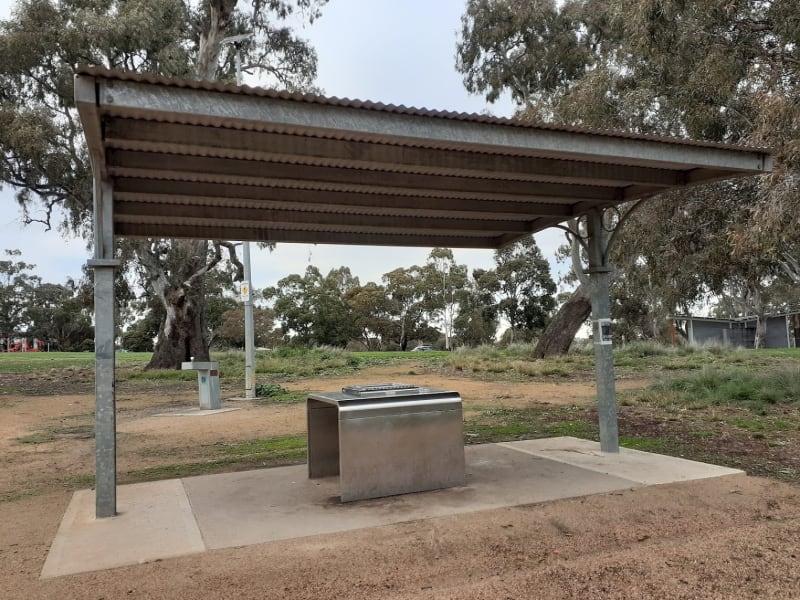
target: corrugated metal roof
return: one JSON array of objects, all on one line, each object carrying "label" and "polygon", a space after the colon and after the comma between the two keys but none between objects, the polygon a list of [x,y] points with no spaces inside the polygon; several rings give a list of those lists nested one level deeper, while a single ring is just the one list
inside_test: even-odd
[{"label": "corrugated metal roof", "polygon": [[768,171],[772,160],[764,150],[625,133],[539,125],[514,120],[348,100],[94,68],[81,68],[76,77],[76,98],[96,176],[114,191],[114,228],[117,235],[240,239],[265,241],[494,248],[588,211],[698,183]]},{"label": "corrugated metal roof", "polygon": [[755,150],[769,151],[769,148],[646,134],[641,134],[630,132],[553,124],[471,113],[421,108],[355,99],[280,91],[272,89],[192,79],[172,78],[150,73],[142,73],[82,65],[77,68],[76,73],[105,79],[138,82],[164,86],[238,94],[295,101],[316,104],[346,107],[389,113],[431,117],[525,128],[588,134],[629,139],[639,139],[698,147],[721,148],[736,151],[751,152]]}]

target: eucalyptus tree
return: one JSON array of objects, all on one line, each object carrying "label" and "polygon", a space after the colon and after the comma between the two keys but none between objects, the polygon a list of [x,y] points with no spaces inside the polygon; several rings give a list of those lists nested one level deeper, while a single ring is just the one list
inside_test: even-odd
[{"label": "eucalyptus tree", "polygon": [[490,344],[494,342],[499,322],[498,306],[494,296],[500,287],[495,270],[475,269],[467,281],[459,302],[458,313],[454,321],[454,334],[457,341],[461,344],[467,346],[477,346],[483,344]]},{"label": "eucalyptus tree", "polygon": [[[9,19],[0,23],[0,182],[13,187],[25,222],[87,236],[91,225],[92,187],[88,157],[73,100],[73,72],[81,64],[174,76],[235,81],[235,52],[242,52],[244,72],[260,75],[265,84],[292,90],[309,89],[316,73],[316,56],[312,48],[285,24],[292,15],[314,21],[327,0],[256,0],[246,3],[235,0],[18,0]],[[176,368],[189,354],[201,359],[209,356],[203,306],[204,277],[229,259],[237,263],[234,245],[217,241],[145,240],[119,246],[119,257],[135,259],[147,289],[162,302],[164,316],[151,366]],[[253,32],[235,48],[222,44],[224,37]]]},{"label": "eucalyptus tree", "polygon": [[495,251],[494,261],[496,266],[495,275],[497,282],[497,305],[499,313],[509,322],[511,342],[515,341],[515,333],[522,331],[529,335],[541,332],[548,322],[555,305],[556,286],[550,274],[549,262],[545,259],[532,236],[528,236]]},{"label": "eucalyptus tree", "polygon": [[[723,231],[716,229],[721,248],[725,246],[726,260],[715,261],[721,276],[732,263],[746,263],[755,254],[790,268],[792,256],[786,252],[800,240],[800,88],[800,5],[794,0],[696,0],[646,0],[642,2],[614,2],[610,0],[568,0],[558,3],[551,0],[469,0],[464,13],[456,65],[468,90],[481,93],[491,100],[508,91],[518,104],[520,117],[569,124],[689,137],[713,141],[754,143],[771,146],[777,163],[771,175],[756,181],[757,189],[747,196],[748,204],[735,211],[738,220]],[[641,246],[651,241],[650,256],[657,252],[655,239],[665,240],[667,235],[652,235],[652,229],[637,230],[636,219],[647,220],[657,228],[671,224],[647,217],[665,212],[658,200],[643,203],[623,230],[616,251],[636,242]],[[587,293],[580,289],[561,309],[580,315],[588,314]],[[729,186],[705,187],[705,201],[724,205]],[[682,202],[688,194],[678,193],[660,202]],[[557,318],[554,324],[563,329],[564,320]],[[641,261],[627,263],[641,268]]]},{"label": "eucalyptus tree", "polygon": [[284,336],[293,343],[311,346],[318,345],[346,346],[348,342],[359,335],[352,309],[346,299],[349,292],[359,286],[358,278],[353,276],[347,267],[334,268],[324,277],[317,267],[309,264],[304,275],[292,274],[278,281],[277,285],[266,289],[264,293],[264,298],[272,302],[276,320],[280,322]]},{"label": "eucalyptus tree", "polygon": [[567,11],[559,10],[556,0],[468,0],[462,18],[462,28],[456,54],[456,68],[464,77],[464,85],[469,92],[484,94],[488,101],[494,102],[506,91],[518,106],[533,111],[527,115],[543,120],[553,118],[557,100],[574,80],[580,78],[591,59],[591,50],[580,38],[576,30],[578,23]]},{"label": "eucalyptus tree", "polygon": [[34,288],[28,302],[26,317],[28,323],[27,334],[47,342],[51,350],[68,351],[79,351],[92,350],[94,346],[94,330],[90,310],[91,305],[86,304],[87,287],[69,278],[64,284],[44,283]]},{"label": "eucalyptus tree", "polygon": [[62,284],[46,282],[35,272],[35,265],[22,261],[20,250],[5,250],[5,260],[0,260],[0,340],[16,334],[33,337],[47,342],[51,349],[67,351],[91,350],[93,346],[93,336],[91,291],[87,280],[76,280],[69,278]]},{"label": "eucalyptus tree", "polygon": [[468,270],[467,266],[457,264],[451,249],[438,247],[432,249],[428,256],[425,264],[421,269],[425,299],[425,306],[431,320],[441,322],[445,340],[445,350],[451,350],[454,331],[454,323],[460,303],[464,300],[465,288],[467,284]]},{"label": "eucalyptus tree", "polygon": [[[215,347],[244,349],[245,345],[244,309],[242,305],[231,307],[221,314],[221,321],[215,337],[212,343]],[[273,345],[278,341],[275,330],[275,315],[273,310],[256,306],[253,310],[254,314],[254,339],[256,346],[263,347]]]},{"label": "eucalyptus tree", "polygon": [[[756,316],[758,324],[755,345],[760,348],[766,334],[766,316],[770,308],[770,291],[779,280],[785,277],[767,242],[754,240],[752,231],[753,208],[757,203],[758,186],[756,181],[749,179],[742,181],[730,181],[694,189],[675,198],[658,199],[647,204],[631,218],[631,230],[623,232],[623,242],[616,250],[615,259],[625,277],[638,279],[639,297],[650,299],[650,318],[654,328],[673,312],[691,313],[698,301],[715,301],[740,308],[727,316]],[[646,231],[648,235],[632,235],[637,231]],[[739,239],[746,236],[750,241]]]},{"label": "eucalyptus tree", "polygon": [[358,332],[358,340],[362,343],[366,350],[379,350],[383,348],[385,342],[391,339],[394,324],[392,320],[392,302],[389,298],[385,287],[371,281],[361,286],[352,287],[346,294],[345,298],[352,311],[355,327]]},{"label": "eucalyptus tree", "polygon": [[0,338],[4,339],[12,334],[19,333],[26,323],[26,312],[33,290],[42,280],[32,272],[36,265],[21,261],[21,251],[14,249],[5,249],[3,260],[0,260]]},{"label": "eucalyptus tree", "polygon": [[390,304],[390,314],[394,322],[393,337],[403,352],[407,349],[409,340],[414,339],[419,333],[427,328],[427,324],[424,318],[426,311],[426,289],[422,270],[418,265],[407,268],[398,268],[386,273],[382,277]]}]

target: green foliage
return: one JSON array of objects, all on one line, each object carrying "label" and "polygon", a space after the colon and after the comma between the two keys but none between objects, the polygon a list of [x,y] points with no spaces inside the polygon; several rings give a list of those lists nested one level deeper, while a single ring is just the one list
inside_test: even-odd
[{"label": "green foliage", "polygon": [[[284,346],[273,351],[256,353],[256,372],[271,380],[294,380],[298,378],[348,374],[360,369],[374,366],[403,363],[408,361],[423,362],[432,366],[437,365],[451,353],[441,352],[424,352],[420,353],[402,352],[350,352],[340,348],[328,347],[309,348]],[[222,374],[243,372],[243,358],[237,352],[215,355],[221,362]],[[227,367],[223,361],[227,355],[236,362]]]},{"label": "green foliage", "polygon": [[264,353],[258,352],[256,358],[256,373],[267,375],[271,379],[276,377],[291,379],[329,374],[341,374],[350,372],[358,366],[359,362],[354,355],[339,348],[328,347],[322,348],[282,347],[273,352]]},{"label": "green foliage", "polygon": [[503,346],[488,344],[484,344],[473,348],[463,347],[458,348],[451,356],[456,357],[463,356],[467,356],[482,360],[493,359],[531,359],[534,347],[534,344],[517,342]]},{"label": "green foliage", "polygon": [[306,455],[306,435],[300,434],[225,443],[218,443],[198,448],[199,453],[205,457],[203,461],[197,461],[163,464],[147,468],[128,471],[122,474],[121,479],[127,483],[184,477],[229,471],[233,468],[272,466],[295,463],[303,460]]},{"label": "green foliage", "polygon": [[548,261],[544,259],[533,237],[529,236],[495,251],[498,306],[499,312],[504,315],[510,324],[511,334],[510,342],[514,342],[514,331],[523,330],[530,334],[543,330],[555,306],[556,286],[550,275],[550,269]]},{"label": "green foliage", "polygon": [[224,454],[231,456],[244,457],[251,457],[255,455],[260,458],[282,458],[288,455],[295,456],[300,455],[292,451],[305,450],[307,441],[305,435],[287,435],[263,439],[259,439],[220,445],[220,451]]},{"label": "green foliage", "polygon": [[93,348],[94,333],[91,319],[92,303],[92,291],[87,279],[79,283],[69,278],[64,285],[44,282],[30,271],[36,267],[16,259],[22,255],[18,250],[5,250],[6,260],[0,261],[0,340],[0,347],[5,347],[5,337],[18,335],[41,340],[53,350],[72,351]]},{"label": "green foliage", "polygon": [[23,499],[32,497],[38,495],[38,492],[34,490],[29,490],[18,490],[11,492],[6,492],[0,493],[0,503],[7,502],[14,502]]},{"label": "green foliage", "polygon": [[247,73],[259,71],[266,84],[296,90],[310,87],[316,72],[316,56],[312,48],[284,25],[286,19],[314,20],[327,0],[290,0],[229,3],[212,18],[208,2],[195,3],[182,0],[71,0],[65,1],[39,0],[18,3],[10,19],[0,23],[0,79],[3,102],[0,111],[0,147],[7,159],[0,168],[0,179],[16,187],[20,201],[28,211],[40,201],[46,208],[41,217],[26,213],[30,220],[50,220],[50,208],[57,205],[65,209],[65,227],[81,229],[87,224],[91,208],[91,175],[73,103],[73,68],[80,63],[174,76],[234,80],[236,47],[216,45],[225,36],[251,31],[255,36],[239,45]]},{"label": "green foliage", "polygon": [[48,432],[39,432],[14,438],[14,441],[19,444],[41,444],[55,441],[56,437]]},{"label": "green foliage", "polygon": [[[316,73],[316,53],[286,25],[290,19],[297,24],[316,19],[327,0],[257,0],[249,3],[224,0],[193,2],[186,0],[37,0],[18,2],[9,20],[0,22],[0,150],[5,159],[0,164],[0,182],[13,186],[26,224],[38,223],[89,236],[92,204],[92,179],[88,156],[74,102],[74,67],[85,64],[139,72],[212,80],[235,80],[235,56],[241,52],[245,72],[258,73],[263,84],[290,90],[309,90]],[[151,240],[119,243],[116,253],[129,269],[133,260],[143,286],[164,308],[152,362],[154,368],[175,368],[190,355],[207,358],[209,340],[223,311],[212,301],[203,306],[214,270],[230,263],[222,258],[222,247],[232,253],[234,245],[224,242]],[[246,32],[254,34],[237,47],[220,45],[223,38]],[[139,332],[135,346],[144,347],[145,336]],[[64,219],[59,223],[53,222],[60,214]]]},{"label": "green foliage", "polygon": [[277,384],[271,384],[257,383],[255,387],[256,396],[261,397],[272,397],[281,395],[286,393],[288,391],[281,386]]},{"label": "green foliage", "polygon": [[697,372],[652,385],[638,397],[642,401],[654,401],[661,404],[668,403],[691,404],[699,406],[734,406],[746,408],[753,411],[762,411],[769,405],[785,405],[796,406],[800,405],[800,369],[786,367],[757,372],[723,366],[719,368],[706,367]]},{"label": "green foliage", "polygon": [[573,354],[544,360],[535,358],[533,352],[536,345],[529,343],[514,343],[505,347],[485,345],[475,348],[460,348],[446,356],[447,364],[458,371],[472,373],[483,378],[490,377],[523,381],[538,378],[553,378],[580,377],[594,371],[593,356]]},{"label": "green foliage", "polygon": [[44,353],[0,353],[0,371],[8,373],[34,373],[49,369],[80,368],[93,368],[95,362],[94,353],[81,353],[46,352]]},{"label": "green foliage", "polygon": [[153,317],[154,313],[150,312],[147,316],[128,328],[123,334],[122,339],[122,345],[124,349],[135,352],[152,352],[154,347],[154,339],[158,332],[159,323]]},{"label": "green foliage", "polygon": [[[245,345],[245,311],[243,306],[237,306],[235,301],[232,301],[233,307],[222,313],[219,326],[216,331],[214,346],[226,348],[234,347],[243,349]],[[253,306],[254,342],[257,347],[265,347],[274,345],[278,343],[279,337],[275,331],[274,316],[274,310]]]},{"label": "green foliage", "polygon": [[327,345],[345,347],[350,340],[358,335],[350,305],[345,301],[345,294],[359,285],[358,279],[352,275],[348,267],[331,270],[324,278],[317,267],[308,266],[304,276],[294,274],[280,280],[277,285],[264,291],[264,298],[274,300],[275,315],[280,322],[285,337],[294,344],[301,344],[306,346]]},{"label": "green foliage", "polygon": [[424,306],[431,321],[441,324],[445,339],[445,350],[452,350],[452,341],[454,334],[454,322],[459,310],[459,306],[465,299],[465,289],[468,270],[466,265],[459,265],[455,262],[452,251],[447,248],[434,248],[430,253],[426,263],[421,270],[424,293]]},{"label": "green foliage", "polygon": [[[230,312],[241,308],[241,326],[243,332],[244,326],[244,311],[239,302],[228,294],[231,290],[230,282],[232,278],[224,277],[219,283],[219,287],[214,286],[211,290],[206,292],[204,300],[204,314],[205,322],[208,333],[209,345],[215,344],[222,336],[222,329],[226,323],[225,318]],[[259,322],[264,318],[258,311],[263,310],[254,306],[254,323],[256,323],[255,331],[256,337],[263,331],[264,323]],[[267,333],[273,328],[271,322],[266,322]],[[261,341],[257,341],[256,345],[263,345]],[[242,335],[242,347],[244,346]],[[212,287],[207,284],[207,288]]]},{"label": "green foliage", "polygon": [[494,341],[499,321],[498,316],[499,312],[494,294],[500,287],[494,270],[475,269],[468,280],[461,295],[459,310],[458,314],[454,321],[454,335],[461,346],[479,346],[485,344],[490,344]]},{"label": "green foliage", "polygon": [[275,466],[296,463],[303,460],[306,455],[305,449],[293,449],[288,451],[278,452],[269,452],[241,457],[233,456],[221,459],[204,461],[163,465],[128,471],[121,476],[121,480],[126,483],[182,478],[230,471],[234,467]]},{"label": "green foliage", "polygon": [[408,348],[409,340],[418,339],[427,342],[433,342],[436,338],[431,339],[427,321],[424,319],[426,291],[422,270],[418,265],[408,268],[398,268],[386,273],[382,277],[389,300],[390,312],[394,325],[392,329],[392,337],[404,352]]},{"label": "green foliage", "polygon": [[576,410],[571,406],[557,409],[544,411],[526,408],[493,408],[481,411],[472,417],[466,419],[464,427],[466,443],[472,444],[558,436],[570,436],[591,439],[597,439],[597,426],[588,419],[584,410]]},{"label": "green foliage", "polygon": [[38,338],[50,342],[50,350],[74,351],[86,348],[93,349],[94,337],[94,329],[91,317],[91,304],[87,297],[92,293],[90,284],[86,281],[80,285],[69,279],[65,285],[53,284],[43,284],[33,289],[26,315],[29,322],[29,333]]},{"label": "green foliage", "polygon": [[171,382],[177,382],[182,381],[187,382],[196,381],[197,376],[196,371],[168,369],[153,369],[149,368],[144,370],[138,369],[123,374],[120,378],[123,381]]},{"label": "green foliage", "polygon": [[[647,341],[628,344],[614,349],[614,362],[619,375],[623,373],[654,372],[661,378],[664,372],[678,373],[706,368],[713,370],[756,369],[769,368],[768,381],[773,369],[791,368],[797,358],[797,349],[774,349],[754,351],[716,346],[666,346]],[[587,343],[586,347],[578,347],[566,355],[540,359],[534,357],[534,344],[513,344],[506,347],[487,345],[474,348],[463,347],[445,355],[446,364],[459,371],[470,372],[483,376],[489,373],[503,373],[505,378],[524,380],[531,378],[558,376],[563,377],[582,378],[594,374],[593,344]]]},{"label": "green foliage", "polygon": [[643,340],[623,345],[621,349],[617,353],[618,356],[627,356],[639,358],[644,358],[650,356],[662,356],[670,352],[670,347],[665,346],[654,341],[650,340],[645,341]]},{"label": "green foliage", "polygon": [[495,101],[503,91],[509,91],[516,102],[521,105],[553,103],[548,98],[564,87],[583,72],[590,51],[581,41],[570,17],[558,10],[554,0],[527,1],[521,0],[494,1],[490,0],[468,0],[462,20],[462,33],[457,49],[457,68],[464,76],[464,81],[467,91],[484,93],[489,101]]},{"label": "green foliage", "polygon": [[[627,340],[664,337],[662,326],[668,314],[685,313],[712,294],[722,298],[729,313],[763,315],[771,308],[797,302],[796,285],[800,280],[800,196],[796,188],[800,169],[800,42],[800,5],[794,0],[762,2],[716,0],[620,2],[585,0],[523,2],[519,0],[468,0],[463,19],[456,63],[468,90],[482,92],[491,100],[508,91],[520,107],[518,117],[567,124],[771,147],[776,160],[772,173],[762,178],[689,188],[641,204],[615,240],[612,259],[618,269],[611,312],[619,324],[616,332]],[[787,275],[794,281],[794,292],[787,295],[782,280]]]},{"label": "green foliage", "polygon": [[255,387],[255,392],[259,402],[267,404],[276,403],[297,403],[304,402],[308,395],[303,392],[293,392],[286,389],[278,384],[270,383],[257,383]]},{"label": "green foliage", "polygon": [[12,250],[6,249],[4,252],[5,260],[0,260],[0,337],[22,332],[27,329],[25,313],[33,289],[41,280],[30,272],[36,266],[20,260],[21,254],[20,250]]},{"label": "green foliage", "polygon": [[352,312],[354,326],[358,333],[358,340],[366,350],[373,350],[382,348],[385,341],[391,340],[394,327],[392,319],[393,306],[385,288],[372,282],[366,284],[355,286],[345,294],[345,299]]},{"label": "green foliage", "polygon": [[[40,444],[53,442],[62,439],[90,439],[94,437],[94,422],[76,424],[72,423],[68,424],[60,424],[43,427],[31,434],[15,438],[14,441],[19,444],[32,444],[36,445]],[[85,420],[94,416],[92,415],[79,415],[77,418],[81,420]]]},{"label": "green foliage", "polygon": [[404,351],[415,342],[437,344],[443,332],[445,349],[451,347],[458,326],[461,341],[465,340],[464,328],[473,327],[472,339],[488,340],[493,336],[496,323],[493,295],[475,284],[468,286],[466,265],[455,264],[450,248],[433,248],[425,265],[394,269],[382,275],[384,286],[370,282],[362,286],[346,267],[333,270],[325,278],[313,265],[307,268],[305,275],[294,274],[279,281],[278,285],[265,291],[265,297],[273,301],[276,313],[288,342],[310,346],[325,343],[342,347],[351,342],[369,350],[398,347]]}]

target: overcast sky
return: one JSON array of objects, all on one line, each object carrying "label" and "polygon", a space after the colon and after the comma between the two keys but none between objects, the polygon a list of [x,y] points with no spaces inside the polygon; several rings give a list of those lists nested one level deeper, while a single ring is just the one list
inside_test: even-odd
[{"label": "overcast sky", "polygon": [[[479,113],[486,111],[497,116],[511,116],[513,108],[508,99],[488,106],[481,97],[469,96],[454,68],[456,37],[465,0],[330,0],[319,20],[300,34],[311,41],[319,56],[318,84],[327,95],[434,109]],[[345,265],[364,283],[368,281],[380,282],[381,275],[395,268],[423,263],[431,249],[333,246],[290,244],[280,244],[273,253],[252,248],[253,288],[257,290],[274,284],[281,278],[293,273],[302,273],[308,264],[314,264],[324,272]],[[36,271],[46,282],[61,283],[68,276],[77,277],[90,254],[82,240],[65,238],[36,224],[23,228],[11,188],[6,186],[0,193],[0,249],[20,249],[25,261],[37,265]],[[471,267],[492,267],[492,252],[488,250],[454,250],[456,260]],[[551,229],[536,236],[544,255],[550,258],[564,238],[558,231]],[[0,0],[0,19],[8,18],[14,1]]]}]

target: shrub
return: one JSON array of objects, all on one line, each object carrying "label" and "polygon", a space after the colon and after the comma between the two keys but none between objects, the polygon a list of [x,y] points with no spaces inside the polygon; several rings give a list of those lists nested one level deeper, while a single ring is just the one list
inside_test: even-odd
[{"label": "shrub", "polygon": [[639,340],[622,346],[619,354],[640,358],[652,356],[661,356],[667,354],[670,350],[668,347],[655,341],[645,340]]},{"label": "shrub", "polygon": [[289,391],[277,384],[271,383],[257,383],[255,387],[255,392],[257,397],[272,397],[284,394]]}]

